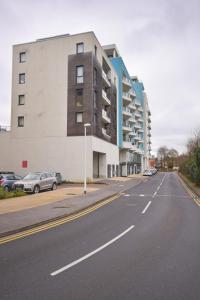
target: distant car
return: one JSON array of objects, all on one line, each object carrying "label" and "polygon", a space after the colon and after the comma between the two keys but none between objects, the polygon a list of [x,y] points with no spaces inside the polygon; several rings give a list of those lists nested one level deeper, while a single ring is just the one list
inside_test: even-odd
[{"label": "distant car", "polygon": [[152,176],[153,174],[151,170],[145,170],[143,174],[143,176]]},{"label": "distant car", "polygon": [[157,172],[157,169],[155,168],[151,168],[150,170],[154,176]]},{"label": "distant car", "polygon": [[62,177],[61,173],[57,172],[50,172],[50,174],[54,177],[56,177],[57,183],[58,185],[62,183]]},{"label": "distant car", "polygon": [[10,173],[8,174],[1,174],[0,177],[0,186],[4,188],[4,190],[8,192],[12,190],[13,188],[13,184],[17,181],[21,180],[22,178],[23,177]]},{"label": "distant car", "polygon": [[33,173],[30,173],[23,178],[24,179],[17,182],[14,184],[14,188],[17,190],[23,190],[28,193],[38,193],[43,190],[49,190],[47,189],[55,190],[57,187],[57,182],[56,177],[53,177],[50,173],[46,172],[37,172]]}]

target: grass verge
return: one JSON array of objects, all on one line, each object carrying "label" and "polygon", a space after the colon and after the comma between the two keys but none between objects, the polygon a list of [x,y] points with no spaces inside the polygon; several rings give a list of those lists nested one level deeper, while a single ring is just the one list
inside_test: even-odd
[{"label": "grass verge", "polygon": [[27,194],[23,191],[12,191],[8,192],[4,191],[3,187],[0,187],[0,200],[5,199],[18,197],[26,195]]},{"label": "grass verge", "polygon": [[179,175],[188,186],[196,195],[200,197],[200,187],[199,187],[196,185],[185,176],[179,172],[178,175],[179,173]]}]

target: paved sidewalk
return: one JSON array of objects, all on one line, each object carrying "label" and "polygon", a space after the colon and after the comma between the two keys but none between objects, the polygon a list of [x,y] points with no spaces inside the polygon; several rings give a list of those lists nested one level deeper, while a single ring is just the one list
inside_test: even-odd
[{"label": "paved sidewalk", "polygon": [[[144,180],[144,178],[137,176],[132,176],[132,178],[122,179],[114,179],[102,180],[101,183],[105,183],[106,185],[103,184],[103,188],[98,189],[92,192],[87,193],[87,195],[80,194],[75,196],[66,197],[66,194],[61,200],[59,197],[51,198],[50,203],[41,206],[41,202],[39,206],[24,209],[24,207],[20,210],[13,212],[5,213],[0,215],[0,237],[33,227],[40,224],[46,223],[51,220],[57,219],[75,213],[84,209],[98,202],[110,197],[134,186],[138,184]],[[42,195],[49,193],[47,192],[37,195],[43,197]],[[89,190],[95,188],[88,186]],[[53,192],[48,192],[52,195],[53,195]],[[12,201],[16,201],[13,198]]]}]

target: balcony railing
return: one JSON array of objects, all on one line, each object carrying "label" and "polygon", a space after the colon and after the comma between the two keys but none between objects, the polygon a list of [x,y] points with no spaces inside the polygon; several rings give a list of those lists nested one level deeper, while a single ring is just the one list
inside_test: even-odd
[{"label": "balcony railing", "polygon": [[111,123],[110,117],[108,116],[107,111],[106,112],[103,108],[102,110],[102,117],[104,122],[107,123]]},{"label": "balcony railing", "polygon": [[131,132],[132,131],[132,127],[128,124],[127,123],[123,123],[123,131],[126,132]]},{"label": "balcony railing", "polygon": [[132,113],[131,113],[129,108],[127,107],[123,107],[123,114],[125,118],[131,118],[132,117]]},{"label": "balcony railing", "polygon": [[124,101],[125,106],[126,105],[129,105],[132,101],[130,97],[130,94],[126,92],[123,92],[122,97]]},{"label": "balcony railing", "polygon": [[141,118],[141,114],[137,112],[135,112],[135,118]]},{"label": "balcony railing", "polygon": [[103,69],[102,72],[102,76],[104,80],[109,87],[111,86],[109,79],[107,75],[104,71]]},{"label": "balcony railing", "polygon": [[112,137],[108,134],[106,129],[104,128],[102,128],[102,133],[106,139],[110,140],[111,138]]},{"label": "balcony railing", "polygon": [[131,88],[130,92],[130,96],[134,97],[135,98],[136,97],[135,90],[134,92]]},{"label": "balcony railing", "polygon": [[130,88],[131,86],[131,82],[128,78],[124,77],[123,76],[122,81],[124,84],[129,86]]},{"label": "balcony railing", "polygon": [[129,103],[129,108],[134,111],[136,110],[136,106],[132,103],[130,105]]},{"label": "balcony railing", "polygon": [[111,105],[111,102],[108,97],[106,92],[103,90],[102,91],[102,97],[105,105]]}]

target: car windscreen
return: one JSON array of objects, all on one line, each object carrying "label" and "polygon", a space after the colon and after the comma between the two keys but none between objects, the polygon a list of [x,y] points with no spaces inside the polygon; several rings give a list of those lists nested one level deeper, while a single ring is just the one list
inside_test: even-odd
[{"label": "car windscreen", "polygon": [[39,174],[30,173],[24,177],[23,180],[40,180],[41,175]]}]

